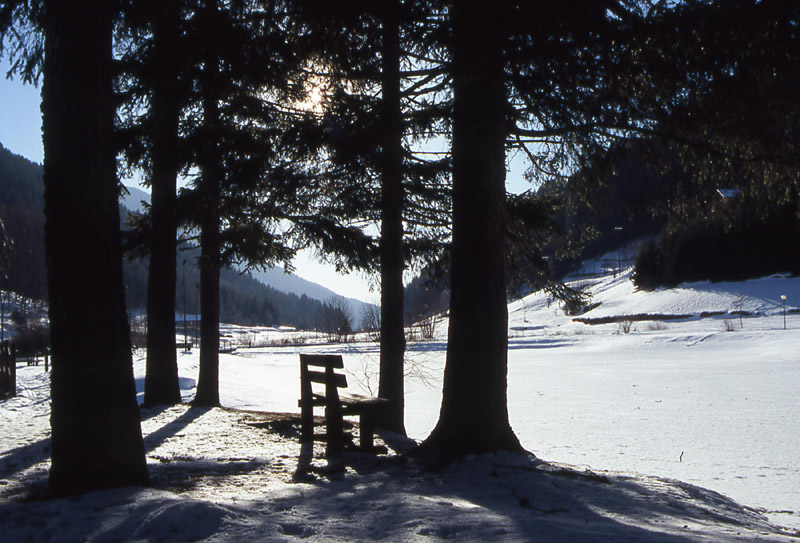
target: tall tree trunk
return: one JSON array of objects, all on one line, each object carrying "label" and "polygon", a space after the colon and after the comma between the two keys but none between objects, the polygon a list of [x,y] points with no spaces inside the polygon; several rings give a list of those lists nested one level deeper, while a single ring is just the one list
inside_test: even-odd
[{"label": "tall tree trunk", "polygon": [[[218,57],[214,43],[208,41],[205,45],[205,63],[202,74],[201,89],[203,96],[203,118],[205,137],[201,168],[201,183],[199,188],[202,200],[200,276],[200,294],[201,314],[199,374],[194,405],[209,406],[219,406],[219,300],[221,256],[220,213],[221,184],[222,176],[219,152],[219,133],[220,113],[216,94],[219,75]],[[206,0],[203,8],[206,22],[206,32],[209,36],[217,13],[217,0]]]},{"label": "tall tree trunk", "polygon": [[450,320],[442,403],[439,422],[423,446],[437,449],[449,457],[475,452],[498,450],[521,450],[520,444],[509,424],[507,408],[507,317],[504,259],[505,161],[504,146],[509,120],[506,116],[508,108],[505,92],[503,49],[505,44],[504,25],[507,1],[499,0],[489,9],[481,2],[455,2],[452,9],[453,31],[454,108],[453,143],[453,215]]},{"label": "tall tree trunk", "polygon": [[385,429],[405,435],[404,416],[404,357],[405,349],[403,283],[404,259],[403,238],[402,127],[400,89],[399,1],[393,0],[384,8],[382,54],[383,71],[382,92],[382,120],[383,130],[382,153],[382,178],[380,259],[381,271],[381,327],[379,396],[388,399],[390,403],[379,423]]},{"label": "tall tree trunk", "polygon": [[193,404],[200,406],[220,406],[219,389],[219,323],[220,255],[219,216],[212,213],[206,216],[201,227],[200,288],[201,321],[200,332],[200,350],[199,373],[196,396]]},{"label": "tall tree trunk", "polygon": [[176,178],[179,170],[178,147],[178,127],[180,108],[178,75],[180,68],[177,54],[180,37],[180,6],[178,0],[164,0],[154,9],[153,20],[154,59],[157,74],[152,99],[152,155],[151,200],[152,232],[147,297],[147,353],[144,402],[148,405],[175,404],[181,402],[176,352],[175,302],[176,294],[176,247],[177,225],[176,200]]},{"label": "tall tree trunk", "polygon": [[42,109],[43,123],[46,240],[50,325],[53,362],[51,377],[52,409],[52,462],[49,476],[50,488],[54,495],[74,494],[106,487],[146,484],[147,472],[133,376],[130,339],[123,286],[120,226],[113,129],[114,109],[112,97],[112,19],[115,2],[104,0],[66,2],[54,0],[46,2],[46,47]]}]

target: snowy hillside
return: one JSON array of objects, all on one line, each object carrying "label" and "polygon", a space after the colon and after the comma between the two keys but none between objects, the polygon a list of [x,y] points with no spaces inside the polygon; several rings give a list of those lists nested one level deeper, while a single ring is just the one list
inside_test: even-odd
[{"label": "snowy hillside", "polygon": [[[512,426],[533,457],[480,456],[438,472],[422,472],[416,465],[352,454],[328,465],[317,450],[313,460],[298,446],[296,418],[278,413],[297,413],[298,352],[343,352],[351,388],[374,391],[378,346],[369,342],[331,346],[314,337],[252,328],[238,332],[254,346],[221,356],[221,396],[224,405],[239,410],[174,408],[143,410],[143,428],[153,488],[97,492],[76,500],[19,502],[27,492],[37,496],[44,490],[48,451],[48,385],[42,367],[20,367],[20,397],[0,403],[0,516],[9,540],[58,541],[240,541],[366,541],[655,541],[798,541],[800,490],[800,314],[788,312],[784,331],[782,293],[789,303],[800,300],[800,279],[779,277],[733,284],[692,284],[670,291],[635,292],[627,274],[597,278],[591,288],[596,309],[580,317],[602,319],[603,324],[584,324],[567,315],[540,293],[509,304],[509,409]],[[414,439],[423,439],[437,421],[444,361],[446,322],[438,323],[438,340],[408,344],[407,430]],[[185,400],[193,397],[198,357],[197,351],[179,356]],[[683,315],[675,320],[626,320],[619,317],[643,315]],[[138,353],[135,368],[139,390],[143,380],[143,353]],[[386,435],[389,444],[403,451],[405,442]]]}]

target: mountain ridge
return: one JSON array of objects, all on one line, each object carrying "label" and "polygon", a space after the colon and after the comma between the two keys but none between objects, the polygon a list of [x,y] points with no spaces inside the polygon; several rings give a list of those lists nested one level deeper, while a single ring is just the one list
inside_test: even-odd
[{"label": "mountain ridge", "polygon": [[[9,286],[23,296],[38,299],[46,299],[46,276],[44,242],[43,186],[41,166],[7,149],[0,142],[0,215],[15,246],[12,256]],[[290,319],[295,322],[306,322],[305,326],[313,326],[315,319],[312,306],[319,306],[337,294],[322,286],[295,276],[286,285],[280,269],[265,275],[283,286],[277,289],[263,280],[252,278],[262,289],[248,283],[246,278],[238,278],[238,271],[233,269],[224,286],[230,305],[227,315],[243,315],[241,304],[252,310],[249,319],[258,318]],[[125,259],[126,288],[131,314],[140,313],[145,304],[147,261],[139,259]],[[177,303],[184,307],[183,295],[186,290],[186,306],[195,312],[196,299],[195,292],[199,279],[194,277],[194,262],[181,270],[179,258]],[[141,212],[144,208],[142,201],[149,204],[149,194],[136,187],[126,187],[119,198],[122,213],[132,210]],[[356,327],[360,322],[364,303],[357,300],[348,300],[351,319]],[[305,312],[312,312],[303,318],[288,315],[301,306]],[[270,290],[284,296],[295,296],[297,301],[270,293]],[[188,283],[182,285],[183,272],[187,273]],[[288,322],[264,323],[260,324],[291,324]],[[303,301],[303,296],[309,298],[309,302]]]}]

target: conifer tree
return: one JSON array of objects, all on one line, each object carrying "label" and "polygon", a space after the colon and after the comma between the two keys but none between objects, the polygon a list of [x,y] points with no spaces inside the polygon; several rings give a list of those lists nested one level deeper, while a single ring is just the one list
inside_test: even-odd
[{"label": "conifer tree", "polygon": [[123,3],[123,16],[118,26],[119,48],[122,52],[120,82],[117,87],[119,96],[124,100],[119,130],[124,155],[130,166],[140,166],[146,174],[146,183],[151,187],[151,200],[145,237],[149,245],[149,261],[147,283],[147,346],[144,403],[148,405],[181,403],[176,352],[176,261],[178,222],[176,190],[179,171],[185,166],[180,147],[180,124],[187,93],[181,82],[186,79],[182,13],[184,3],[178,0]]},{"label": "conifer tree", "polygon": [[304,200],[301,176],[296,173],[294,149],[280,105],[285,98],[287,82],[296,58],[292,43],[300,36],[291,36],[283,3],[222,3],[215,0],[206,0],[194,16],[194,39],[200,46],[194,69],[197,74],[196,87],[187,142],[197,173],[192,190],[185,191],[182,199],[188,221],[199,233],[201,280],[200,370],[195,405],[219,405],[219,280],[221,268],[236,263],[249,267],[259,267],[288,262],[294,254],[281,231],[281,221],[291,217]]},{"label": "conifer tree", "polygon": [[45,31],[46,41],[42,111],[43,121],[46,239],[52,360],[52,463],[50,473],[50,490],[57,495],[73,494],[106,487],[144,484],[148,480],[134,384],[129,333],[124,296],[114,138],[114,102],[112,96],[112,31],[115,3],[107,0],[89,0],[75,4],[57,1],[45,2]]},{"label": "conifer tree", "polygon": [[403,272],[405,268],[403,241],[403,129],[402,119],[400,61],[400,1],[393,0],[384,4],[380,18],[381,24],[381,129],[382,134],[381,157],[381,202],[380,206],[381,228],[379,244],[381,289],[379,396],[391,401],[379,424],[388,430],[405,436],[404,415],[404,366],[405,344],[403,295]]},{"label": "conifer tree", "polygon": [[[453,82],[453,223],[450,324],[442,406],[438,423],[422,450],[435,450],[447,457],[496,449],[519,450],[519,444],[509,425],[506,404],[506,294],[501,249],[504,241],[504,195],[502,189],[506,143],[526,152],[531,162],[530,176],[536,180],[561,175],[618,141],[644,134],[680,139],[677,132],[663,129],[663,121],[685,107],[694,112],[691,98],[705,92],[710,83],[737,71],[736,64],[691,53],[705,27],[713,27],[728,3],[698,0],[680,3],[576,0],[546,3],[506,1],[495,3],[489,11],[473,2],[454,2],[449,5],[452,33],[442,32],[451,45]],[[744,1],[735,8],[754,7],[757,3]],[[778,5],[764,2],[763,10]]]},{"label": "conifer tree", "polygon": [[175,322],[176,262],[178,216],[176,195],[177,177],[181,167],[179,147],[179,123],[181,116],[180,78],[181,2],[177,0],[165,0],[151,5],[153,40],[153,89],[151,97],[152,168],[150,180],[152,229],[150,239],[150,256],[147,293],[147,354],[144,401],[147,405],[180,403],[181,399],[177,367]]},{"label": "conifer tree", "polygon": [[[199,198],[200,260],[200,351],[199,374],[194,405],[207,406],[219,406],[219,310],[221,251],[221,224],[222,157],[220,153],[220,140],[221,122],[219,106],[221,78],[219,66],[221,59],[217,49],[218,41],[206,39],[201,47],[202,55],[202,67],[198,82],[202,111],[201,140],[197,155],[200,172],[197,190]],[[204,0],[197,14],[199,35],[212,36],[220,16],[216,0]]]},{"label": "conifer tree", "polygon": [[[414,154],[411,142],[430,138],[434,124],[441,119],[424,102],[442,71],[417,67],[411,50],[420,46],[414,42],[425,24],[424,10],[415,9],[412,3],[392,0],[378,5],[356,3],[334,13],[324,9],[305,15],[314,35],[323,37],[317,53],[327,71],[330,97],[319,117],[323,126],[321,159],[327,161],[320,191],[336,204],[324,208],[325,225],[312,220],[301,225],[305,231],[303,238],[319,246],[345,269],[358,268],[377,271],[381,293],[379,396],[392,401],[378,423],[385,428],[404,435],[404,388],[405,328],[403,300],[403,273],[412,260],[431,257],[440,247],[435,239],[446,220],[441,212],[447,206],[446,161],[425,160]],[[381,232],[374,238],[361,234],[367,230],[367,225]]]},{"label": "conifer tree", "polygon": [[425,447],[435,449],[448,456],[499,449],[520,450],[520,445],[509,424],[507,408],[507,317],[504,268],[505,160],[508,103],[505,86],[505,49],[507,42],[506,25],[512,14],[508,1],[494,2],[491,11],[476,2],[456,2],[452,7],[453,131],[453,226],[451,252],[451,286],[450,321],[442,405],[438,424],[425,442]]}]

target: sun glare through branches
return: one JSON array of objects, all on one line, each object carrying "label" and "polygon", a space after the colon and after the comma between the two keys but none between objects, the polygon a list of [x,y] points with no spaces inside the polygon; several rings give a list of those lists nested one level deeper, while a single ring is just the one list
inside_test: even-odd
[{"label": "sun glare through branches", "polygon": [[324,80],[318,76],[313,76],[304,82],[303,87],[303,99],[297,102],[296,106],[299,110],[312,112],[316,114],[322,113],[325,107],[327,96]]}]

